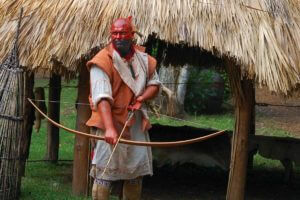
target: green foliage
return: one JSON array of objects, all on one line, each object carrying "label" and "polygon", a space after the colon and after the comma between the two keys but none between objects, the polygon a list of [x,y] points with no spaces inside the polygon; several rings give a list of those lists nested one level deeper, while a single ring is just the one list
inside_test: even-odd
[{"label": "green foliage", "polygon": [[231,97],[231,93],[229,80],[227,72],[223,69],[224,70],[220,70],[219,73],[222,78],[223,78],[224,82],[224,102],[228,101]]},{"label": "green foliage", "polygon": [[227,77],[225,73],[219,73],[212,69],[199,70],[197,67],[191,69],[191,74],[188,83],[186,96],[185,101],[185,109],[188,113],[193,114],[201,113],[206,112],[211,113],[220,112],[223,101],[229,97],[229,92],[228,81]]},{"label": "green foliage", "polygon": [[155,45],[152,46],[151,53],[150,52],[151,56],[156,57],[158,52],[158,42],[156,42]]},{"label": "green foliage", "polygon": [[61,162],[55,165],[45,162],[29,162],[26,166],[26,177],[23,178],[22,183],[21,200],[37,200],[41,199],[50,200],[58,199],[56,200],[72,199],[76,200],[83,199],[89,199],[84,197],[76,197],[72,195],[71,183],[72,171],[72,162]]},{"label": "green foliage", "polygon": [[234,121],[234,117],[232,113],[227,113],[223,114],[203,115],[190,116],[192,115],[186,116],[187,117],[183,120],[177,120],[166,117],[163,116],[159,118],[155,117],[151,117],[151,123],[158,123],[163,125],[176,126],[184,126],[184,125],[196,127],[201,128],[212,128],[218,130],[233,130]]},{"label": "green foliage", "polygon": [[268,136],[283,137],[291,137],[291,134],[288,132],[284,130],[275,128],[267,127],[262,127],[258,130],[260,131],[256,134]]}]

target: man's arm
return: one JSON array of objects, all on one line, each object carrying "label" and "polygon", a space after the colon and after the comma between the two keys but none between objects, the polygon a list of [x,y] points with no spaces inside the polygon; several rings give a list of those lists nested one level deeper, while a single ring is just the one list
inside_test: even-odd
[{"label": "man's arm", "polygon": [[141,107],[143,102],[149,100],[154,99],[152,98],[156,97],[160,90],[161,84],[161,83],[159,80],[158,74],[155,70],[151,76],[150,81],[149,79],[145,90],[142,95],[138,96],[133,103],[133,105],[129,106],[128,110],[139,110]]},{"label": "man's arm", "polygon": [[149,86],[148,86],[142,95],[138,97],[137,98],[136,100],[140,102],[142,102],[153,99],[158,94],[159,90],[159,86],[157,85],[151,85]]},{"label": "man's arm", "polygon": [[137,97],[133,105],[132,105],[128,107],[130,111],[131,110],[133,111],[135,110],[139,110],[141,107],[143,102],[154,98],[158,93],[159,91],[159,87],[161,86],[157,85],[151,85],[147,87],[143,94]]},{"label": "man's arm", "polygon": [[105,129],[105,141],[110,144],[116,144],[118,138],[118,134],[114,126],[112,116],[111,110],[111,106],[108,100],[104,99],[102,99],[98,104],[97,109],[98,107],[98,112],[100,113],[102,121],[104,125]]},{"label": "man's arm", "polygon": [[91,84],[91,94],[93,107],[95,108],[100,115],[105,129],[105,141],[110,144],[114,144],[116,143],[118,134],[113,124],[112,116],[111,111],[111,103],[113,102],[112,93],[110,82],[109,78],[105,72],[97,66],[93,65],[91,68],[90,72]]}]

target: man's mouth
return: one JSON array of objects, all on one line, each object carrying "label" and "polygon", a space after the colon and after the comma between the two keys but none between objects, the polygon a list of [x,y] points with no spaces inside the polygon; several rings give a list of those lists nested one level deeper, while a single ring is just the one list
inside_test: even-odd
[{"label": "man's mouth", "polygon": [[114,41],[115,45],[119,46],[123,46],[125,41],[121,40],[116,40]]}]

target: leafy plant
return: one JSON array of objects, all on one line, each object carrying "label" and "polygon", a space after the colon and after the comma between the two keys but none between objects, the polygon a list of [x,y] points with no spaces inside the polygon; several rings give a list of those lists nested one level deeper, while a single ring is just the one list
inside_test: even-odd
[{"label": "leafy plant", "polygon": [[226,85],[225,81],[226,75],[224,74],[221,75],[220,73],[213,69],[208,69],[200,70],[196,68],[192,68],[191,74],[188,83],[187,87],[187,91],[185,101],[185,109],[188,113],[193,114],[204,113],[202,112],[209,113],[215,113],[221,110],[221,107],[224,100],[224,95],[227,99],[229,96],[229,89],[228,84]]}]

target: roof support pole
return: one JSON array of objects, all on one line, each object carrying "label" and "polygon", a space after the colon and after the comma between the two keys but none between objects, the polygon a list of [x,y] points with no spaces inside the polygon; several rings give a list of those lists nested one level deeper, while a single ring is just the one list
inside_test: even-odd
[{"label": "roof support pole", "polygon": [[23,132],[21,137],[20,152],[20,171],[19,169],[20,176],[18,177],[25,176],[25,168],[26,160],[28,159],[30,146],[31,142],[32,131],[35,117],[34,115],[35,111],[34,109],[26,98],[29,98],[34,99],[34,95],[33,91],[34,87],[34,73],[26,72],[24,72],[24,101],[24,121],[24,125]]},{"label": "roof support pole", "polygon": [[[89,165],[89,139],[86,137],[75,135],[74,152],[73,173],[72,188],[73,194],[78,195],[88,195],[88,181],[89,175],[88,177]],[[81,70],[79,74],[78,89],[78,93],[77,102],[86,103],[88,104],[89,88],[89,73],[84,65],[82,65]],[[85,105],[79,104],[77,107],[77,111],[76,130],[84,132],[89,133],[89,128],[85,124],[89,118],[91,114],[90,107]]]},{"label": "roof support pole", "polygon": [[[248,93],[252,93],[248,96],[251,96],[249,100],[249,104],[250,102],[252,109],[251,107],[250,113],[251,111],[250,128],[249,135],[250,137],[255,135],[255,128],[256,130],[255,121],[255,89],[255,85],[253,82],[253,86],[252,89],[249,89]],[[249,154],[248,159],[248,170],[252,170],[253,169],[254,155],[256,154],[256,150],[252,151],[254,150],[250,151],[248,149]]]},{"label": "roof support pole", "polygon": [[241,81],[241,73],[239,70],[240,68],[231,61],[227,61],[227,68],[229,75],[230,82],[234,97],[235,97],[235,128],[232,140],[231,155],[230,171],[227,190],[226,200],[240,200],[244,199],[245,193],[246,176],[247,172],[248,158],[248,139],[251,128],[251,124],[253,104],[253,97],[254,93],[253,86],[253,81],[245,78]]},{"label": "roof support pole", "polygon": [[[61,85],[61,76],[53,73],[50,78],[49,85],[49,92],[48,109],[49,117],[57,122],[59,122],[60,118],[60,105]],[[55,163],[58,161],[59,145],[59,128],[55,126],[48,122],[47,131],[48,138],[47,139],[47,148],[46,159],[52,161],[50,162]]]}]

